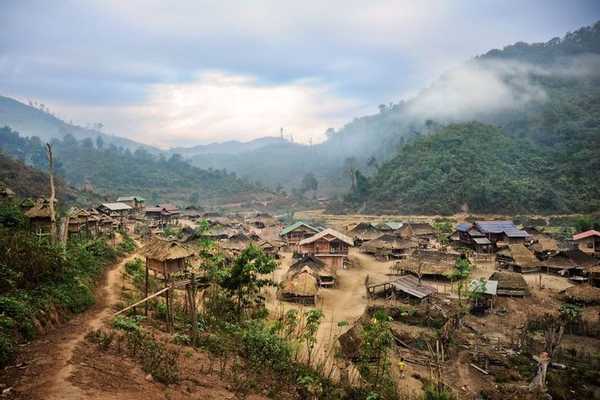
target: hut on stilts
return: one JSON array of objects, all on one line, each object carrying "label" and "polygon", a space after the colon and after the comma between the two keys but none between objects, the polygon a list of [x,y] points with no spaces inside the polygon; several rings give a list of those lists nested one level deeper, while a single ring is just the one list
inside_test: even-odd
[{"label": "hut on stilts", "polygon": [[[188,266],[191,259],[195,254],[194,251],[183,244],[176,241],[159,239],[157,238],[150,242],[142,249],[142,253],[145,257],[145,297],[148,297],[149,281],[149,272],[151,271],[163,280],[165,289],[171,285],[172,274],[185,271]],[[171,331],[173,327],[173,289],[168,289],[165,295],[167,310],[167,325]],[[145,306],[145,314],[148,315],[148,304],[146,301]]]}]

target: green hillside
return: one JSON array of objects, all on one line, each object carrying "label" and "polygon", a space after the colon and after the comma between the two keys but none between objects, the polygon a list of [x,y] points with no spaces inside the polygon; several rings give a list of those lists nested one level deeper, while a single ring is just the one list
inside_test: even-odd
[{"label": "green hillside", "polygon": [[[368,181],[367,188],[361,187],[348,199],[356,204],[366,203],[368,208],[423,213],[450,213],[458,211],[465,203],[473,212],[498,212],[502,213],[592,211],[600,208],[600,187],[595,179],[595,169],[583,169],[580,175],[574,175],[553,160],[551,154],[534,145],[529,140],[512,138],[495,127],[474,122],[451,125],[434,134],[420,137],[403,146],[396,156],[381,167],[376,175]],[[598,159],[593,162],[598,167]]]}]

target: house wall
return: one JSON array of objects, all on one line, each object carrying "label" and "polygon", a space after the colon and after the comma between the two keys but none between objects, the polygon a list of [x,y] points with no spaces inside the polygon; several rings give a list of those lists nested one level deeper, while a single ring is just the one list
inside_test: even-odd
[{"label": "house wall", "polygon": [[588,253],[593,253],[597,251],[600,252],[600,238],[599,238],[592,236],[593,237],[589,237],[576,241],[578,247],[581,251],[590,254]]},{"label": "house wall", "polygon": [[289,245],[296,245],[302,240],[312,236],[317,233],[303,226],[301,226],[292,231],[287,233],[284,237]]}]

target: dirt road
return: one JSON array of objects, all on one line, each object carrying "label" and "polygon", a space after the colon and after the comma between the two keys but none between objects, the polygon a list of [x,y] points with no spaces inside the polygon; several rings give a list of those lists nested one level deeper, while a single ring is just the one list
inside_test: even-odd
[{"label": "dirt road", "polygon": [[118,302],[121,285],[121,273],[125,264],[138,256],[137,252],[121,260],[109,269],[97,292],[95,305],[87,311],[76,316],[68,322],[39,340],[33,342],[24,348],[22,357],[26,366],[25,372],[15,386],[15,393],[23,399],[40,400],[76,400],[97,398],[91,397],[81,389],[71,383],[70,378],[76,368],[72,362],[72,358],[76,347],[85,340],[85,335],[91,330],[100,328],[113,312],[112,307]]}]

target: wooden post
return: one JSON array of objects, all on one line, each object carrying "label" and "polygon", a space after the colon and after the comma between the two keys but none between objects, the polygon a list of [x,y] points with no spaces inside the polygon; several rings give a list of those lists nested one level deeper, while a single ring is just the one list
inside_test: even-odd
[{"label": "wooden post", "polygon": [[[146,256],[145,265],[145,296],[143,297],[147,298],[148,297],[149,287],[149,272],[148,263],[148,259]],[[145,315],[147,318],[149,307],[148,302],[146,302],[145,305]]]},{"label": "wooden post", "polygon": [[196,284],[195,275],[193,272],[191,275],[191,282],[190,287],[191,285],[190,296],[191,316],[192,332],[192,338],[195,344],[197,341],[197,321],[196,298]]}]

